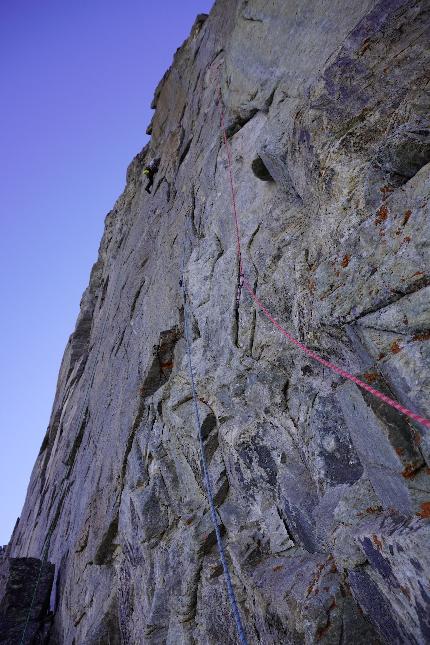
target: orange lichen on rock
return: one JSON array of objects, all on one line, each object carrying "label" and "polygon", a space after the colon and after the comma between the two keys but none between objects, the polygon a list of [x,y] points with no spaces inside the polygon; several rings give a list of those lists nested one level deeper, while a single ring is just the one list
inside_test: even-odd
[{"label": "orange lichen on rock", "polygon": [[415,444],[416,445],[420,445],[422,440],[422,438],[420,434],[417,430],[411,428],[413,432],[412,431],[413,440]]},{"label": "orange lichen on rock", "polygon": [[377,214],[375,221],[375,225],[379,225],[380,224],[387,219],[388,215],[388,207],[385,205],[383,205],[378,209]]},{"label": "orange lichen on rock", "polygon": [[375,381],[379,378],[378,374],[370,372],[366,373],[364,375],[365,380],[369,383],[371,383]]},{"label": "orange lichen on rock", "polygon": [[362,517],[366,515],[367,514],[377,514],[382,512],[383,510],[382,506],[377,506],[373,507],[368,507],[363,511],[357,513],[357,517]]},{"label": "orange lichen on rock", "polygon": [[[364,54],[366,50],[370,47],[371,41],[371,39],[370,38],[366,38],[363,42],[361,48],[360,47],[359,54],[360,56]],[[381,193],[383,190],[383,188],[381,188]]]},{"label": "orange lichen on rock", "polygon": [[326,625],[323,625],[325,626],[319,628],[316,633],[316,638],[319,642],[322,638],[327,633],[331,626],[330,613],[337,606],[336,601],[334,598],[333,600],[329,607],[328,608],[327,613],[328,613]]},{"label": "orange lichen on rock", "polygon": [[380,189],[381,194],[382,192],[382,199],[385,200],[386,200],[390,193],[393,192],[394,188],[392,186],[386,185],[387,186],[382,186]]},{"label": "orange lichen on rock", "polygon": [[404,216],[402,224],[404,227],[407,224],[412,214],[410,210],[407,210],[404,215]]},{"label": "orange lichen on rock", "polygon": [[405,467],[402,472],[402,476],[407,479],[412,479],[415,475],[418,468],[416,465],[410,463],[405,466]]},{"label": "orange lichen on rock", "polygon": [[351,256],[346,254],[343,258],[341,262],[341,266],[344,268],[346,268],[349,264]]},{"label": "orange lichen on rock", "polygon": [[426,331],[428,332],[419,333],[415,334],[412,339],[414,341],[422,341],[429,340],[430,338],[430,331]]},{"label": "orange lichen on rock", "polygon": [[382,512],[383,509],[382,506],[376,506],[374,507],[368,507],[366,508],[366,512],[370,514],[374,514]]},{"label": "orange lichen on rock", "polygon": [[421,511],[416,514],[419,516],[423,518],[430,518],[430,502],[423,502],[420,507]]},{"label": "orange lichen on rock", "polygon": [[372,541],[378,549],[379,550],[381,550],[383,545],[382,541],[380,540],[376,534],[373,534],[372,537]]},{"label": "orange lichen on rock", "polygon": [[160,364],[161,369],[172,369],[173,367],[173,362],[165,362]]},{"label": "orange lichen on rock", "polygon": [[390,346],[390,349],[393,354],[396,354],[400,352],[401,351],[401,347],[399,345],[397,341],[393,341]]},{"label": "orange lichen on rock", "polygon": [[307,590],[306,598],[307,597],[308,597],[313,590],[315,586],[319,580],[326,563],[322,563],[317,566],[315,575],[314,576]]}]

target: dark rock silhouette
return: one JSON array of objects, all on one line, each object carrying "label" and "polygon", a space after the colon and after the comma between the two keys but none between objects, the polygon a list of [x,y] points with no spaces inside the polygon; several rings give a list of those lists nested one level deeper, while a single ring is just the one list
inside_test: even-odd
[{"label": "dark rock silhouette", "polygon": [[49,601],[54,575],[54,565],[34,558],[9,558],[4,550],[0,555],[0,644],[5,645],[16,645],[21,642],[25,645],[48,642],[48,637],[52,620],[52,614],[49,610]]}]

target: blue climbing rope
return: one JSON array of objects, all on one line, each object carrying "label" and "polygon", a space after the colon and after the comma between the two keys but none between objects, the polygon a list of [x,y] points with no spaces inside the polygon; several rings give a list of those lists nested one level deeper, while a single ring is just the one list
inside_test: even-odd
[{"label": "blue climbing rope", "polygon": [[215,531],[220,560],[222,565],[228,596],[236,627],[240,643],[243,645],[248,645],[237,602],[226,557],[222,538],[215,506],[213,491],[206,458],[203,439],[202,428],[198,406],[198,401],[192,362],[191,337],[190,331],[189,316],[188,297],[185,280],[185,260],[186,248],[184,235],[184,240],[182,260],[182,288],[184,307],[184,327],[188,365],[190,377],[196,429],[198,435],[203,476],[209,503],[211,518]]}]

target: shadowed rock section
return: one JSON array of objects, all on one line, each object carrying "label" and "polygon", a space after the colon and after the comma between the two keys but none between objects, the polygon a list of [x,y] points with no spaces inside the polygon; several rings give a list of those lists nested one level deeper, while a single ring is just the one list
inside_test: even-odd
[{"label": "shadowed rock section", "polygon": [[161,387],[166,383],[174,367],[174,348],[179,336],[179,331],[176,327],[171,330],[161,332],[158,345],[154,346],[153,353],[154,357],[147,374],[141,386],[141,394],[143,398],[150,397]]},{"label": "shadowed rock section", "polygon": [[[222,100],[229,143],[246,278],[277,320],[310,348],[429,419],[430,415],[430,235],[429,78],[430,8],[425,0],[329,0],[217,0],[209,16],[200,15],[155,92],[149,141],[128,167],[125,190],[106,218],[105,230],[75,330],[65,350],[49,428],[33,471],[22,515],[10,542],[10,557],[40,558],[47,529],[52,528],[48,559],[55,564],[50,642],[92,645],[99,643],[237,643],[214,537],[202,475],[183,332],[182,255],[192,324],[192,359],[206,453],[232,577],[250,644],[425,643],[430,640],[430,444],[428,432],[298,351],[257,311],[245,290],[236,304],[238,272],[228,159],[219,127]],[[154,158],[161,158],[150,195],[146,192],[144,167]]]},{"label": "shadowed rock section", "polygon": [[49,612],[49,601],[54,574],[54,565],[48,562],[43,563],[35,558],[9,558],[4,551],[0,556],[0,644],[5,645],[15,645],[20,642],[26,645],[34,643],[47,643],[53,615]]}]

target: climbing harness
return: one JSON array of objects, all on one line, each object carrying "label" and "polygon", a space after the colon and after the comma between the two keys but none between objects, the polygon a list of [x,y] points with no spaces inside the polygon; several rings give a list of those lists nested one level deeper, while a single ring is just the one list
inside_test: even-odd
[{"label": "climbing harness", "polygon": [[[286,338],[300,349],[311,358],[343,377],[351,381],[388,405],[430,429],[430,420],[416,413],[364,382],[347,371],[340,368],[330,361],[324,359],[318,354],[296,339],[288,332],[284,328],[273,316],[260,300],[252,287],[246,278],[244,273],[240,239],[240,223],[237,210],[236,195],[234,184],[232,166],[232,153],[225,126],[225,117],[222,96],[221,84],[219,85],[220,120],[223,140],[226,151],[231,196],[232,212],[235,226],[237,259],[239,267],[239,275],[245,289],[249,294],[256,305],[264,315]],[[238,289],[238,297],[240,297],[240,292]],[[218,74],[220,74],[219,67]]]},{"label": "climbing harness", "polygon": [[188,367],[191,385],[196,431],[199,439],[200,457],[203,477],[209,503],[211,519],[214,527],[219,555],[223,570],[227,592],[239,639],[242,645],[247,645],[247,640],[240,614],[231,578],[229,567],[226,557],[215,505],[212,484],[208,468],[205,452],[200,415],[199,411],[195,380],[192,362],[191,335],[190,315],[185,277],[185,259],[186,249],[184,236],[184,242],[182,260],[182,276],[181,280],[184,308],[184,330]]}]

